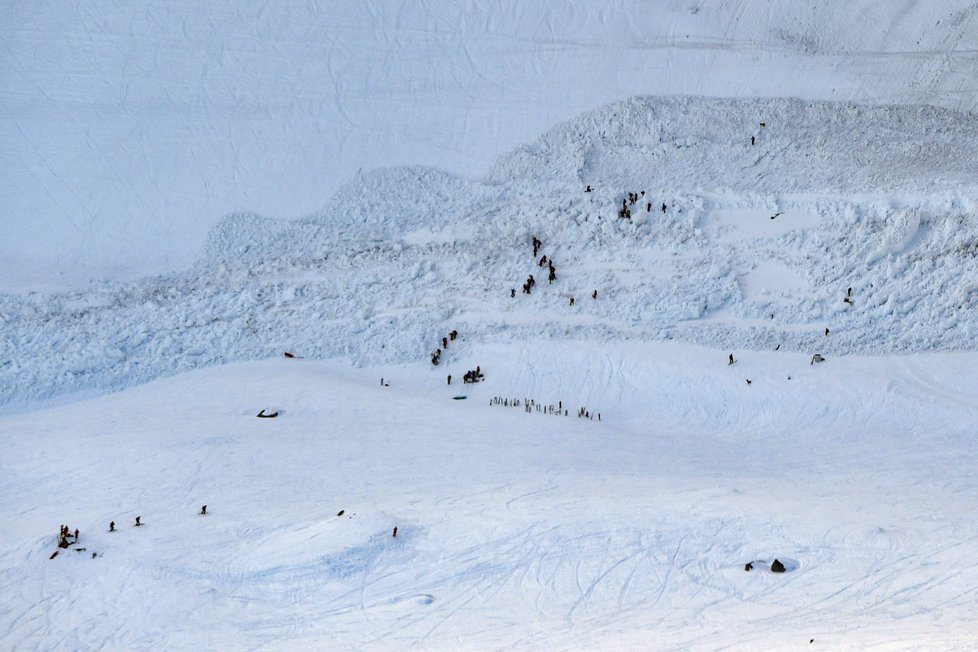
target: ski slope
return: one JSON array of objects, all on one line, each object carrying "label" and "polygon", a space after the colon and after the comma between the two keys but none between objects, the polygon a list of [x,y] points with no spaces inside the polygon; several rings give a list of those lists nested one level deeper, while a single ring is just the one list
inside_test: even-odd
[{"label": "ski slope", "polygon": [[411,3],[371,0],[351,2],[169,2],[159,6],[86,0],[52,3],[8,2],[0,12],[0,292],[81,288],[91,279],[126,279],[184,269],[197,259],[209,228],[229,213],[246,212],[277,218],[297,218],[316,211],[359,172],[387,166],[428,165],[470,179],[481,179],[496,158],[561,122],[614,101],[633,96],[793,97],[875,104],[930,104],[963,111],[975,109],[978,14],[968,0],[823,3],[673,0],[501,2],[463,6],[442,0]]}]

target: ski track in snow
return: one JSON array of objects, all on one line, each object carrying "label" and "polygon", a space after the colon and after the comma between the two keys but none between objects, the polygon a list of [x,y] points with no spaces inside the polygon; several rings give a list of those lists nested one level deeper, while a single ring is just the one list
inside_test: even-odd
[{"label": "ski track in snow", "polygon": [[[673,343],[587,345],[539,340],[522,344],[470,344],[490,375],[461,403],[449,400],[457,390],[420,364],[353,370],[344,363],[288,360],[242,363],[189,373],[86,401],[0,418],[1,510],[10,526],[0,557],[0,586],[6,587],[0,626],[4,639],[29,647],[147,647],[160,640],[207,649],[344,647],[592,648],[657,646],[708,649],[745,646],[795,647],[814,637],[828,645],[860,646],[889,641],[954,649],[968,647],[978,565],[971,561],[978,541],[971,529],[974,403],[952,400],[935,413],[932,395],[916,387],[923,376],[939,387],[951,378],[962,394],[978,390],[974,353],[881,357],[844,356],[813,367],[801,353],[745,351],[732,368],[718,351]],[[569,380],[589,372],[600,377],[612,372],[636,390],[600,395],[600,385],[563,385],[565,403],[599,405],[607,416],[600,422],[487,405],[489,397],[514,392],[538,395],[553,388],[554,373]],[[66,550],[49,562],[56,525],[63,520],[82,531],[82,544],[101,557]],[[253,406],[272,403],[283,410],[278,420],[255,420]],[[749,390],[731,369],[749,363],[756,381]],[[790,567],[784,576],[764,570],[776,556]],[[887,405],[887,412],[854,419],[869,405]],[[131,527],[133,515],[142,514],[144,528]],[[104,532],[109,519],[118,522],[118,533]],[[379,372],[392,386],[378,387]]]}]

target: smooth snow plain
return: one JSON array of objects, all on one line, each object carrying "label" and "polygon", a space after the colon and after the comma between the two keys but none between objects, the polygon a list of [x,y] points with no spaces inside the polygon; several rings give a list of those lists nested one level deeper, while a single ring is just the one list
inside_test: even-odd
[{"label": "smooth snow plain", "polygon": [[[452,14],[447,6],[369,2],[264,6],[173,4],[135,14],[112,4],[8,5],[4,34],[3,188],[9,200],[0,227],[4,272],[0,305],[0,645],[6,649],[867,649],[974,649],[978,580],[976,514],[978,241],[973,7],[967,3],[848,3],[849,13],[792,3],[533,3]],[[50,560],[62,522],[81,531],[80,544]],[[553,285],[530,248],[535,235],[557,268]],[[453,328],[460,333],[433,367],[428,357]],[[486,382],[460,386],[462,373],[479,365]],[[628,192],[644,192],[624,220],[617,213]],[[532,410],[493,404],[494,397],[535,401]],[[776,557],[789,569],[783,576],[765,570]],[[529,273],[539,281],[529,296],[519,290]],[[337,83],[327,92],[314,81],[321,72]]]}]

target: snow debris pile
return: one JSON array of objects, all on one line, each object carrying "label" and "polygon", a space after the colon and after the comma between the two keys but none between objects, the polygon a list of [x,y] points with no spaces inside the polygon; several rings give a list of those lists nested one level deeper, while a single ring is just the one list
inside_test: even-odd
[{"label": "snow debris pile", "polygon": [[[278,356],[284,349],[306,357],[346,357],[356,364],[426,361],[434,337],[463,326],[469,342],[502,343],[531,339],[678,340],[726,349],[775,349],[825,354],[914,352],[973,348],[978,300],[978,230],[973,116],[930,107],[868,107],[796,100],[640,98],[607,106],[561,126],[497,161],[485,182],[468,181],[426,168],[383,169],[361,174],[312,217],[287,223],[244,213],[230,216],[211,232],[203,258],[186,272],[129,282],[105,283],[82,292],[0,296],[0,404],[125,387],[185,370],[233,361]],[[518,290],[535,273],[541,277],[532,293]]]}]

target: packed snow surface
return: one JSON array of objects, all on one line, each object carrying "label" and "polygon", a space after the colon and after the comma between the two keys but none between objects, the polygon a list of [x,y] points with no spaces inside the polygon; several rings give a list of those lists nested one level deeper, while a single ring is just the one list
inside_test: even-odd
[{"label": "packed snow surface", "polygon": [[[354,370],[344,364],[281,359],[201,370],[88,401],[0,419],[0,507],[5,529],[0,551],[0,638],[13,649],[258,649],[808,649],[863,649],[877,645],[916,649],[973,649],[978,580],[975,528],[978,401],[975,353],[831,358],[816,365],[799,353],[737,351],[733,366],[716,350],[676,344],[602,344],[593,340],[480,346],[458,340],[460,362],[434,371],[417,364]],[[496,396],[568,408],[569,417],[489,403]],[[477,385],[446,385],[443,375],[480,364],[487,379]],[[61,523],[80,530],[79,543],[49,561]],[[280,412],[276,419],[255,419],[262,407]],[[787,567],[782,576],[768,570],[775,558]]]}]

